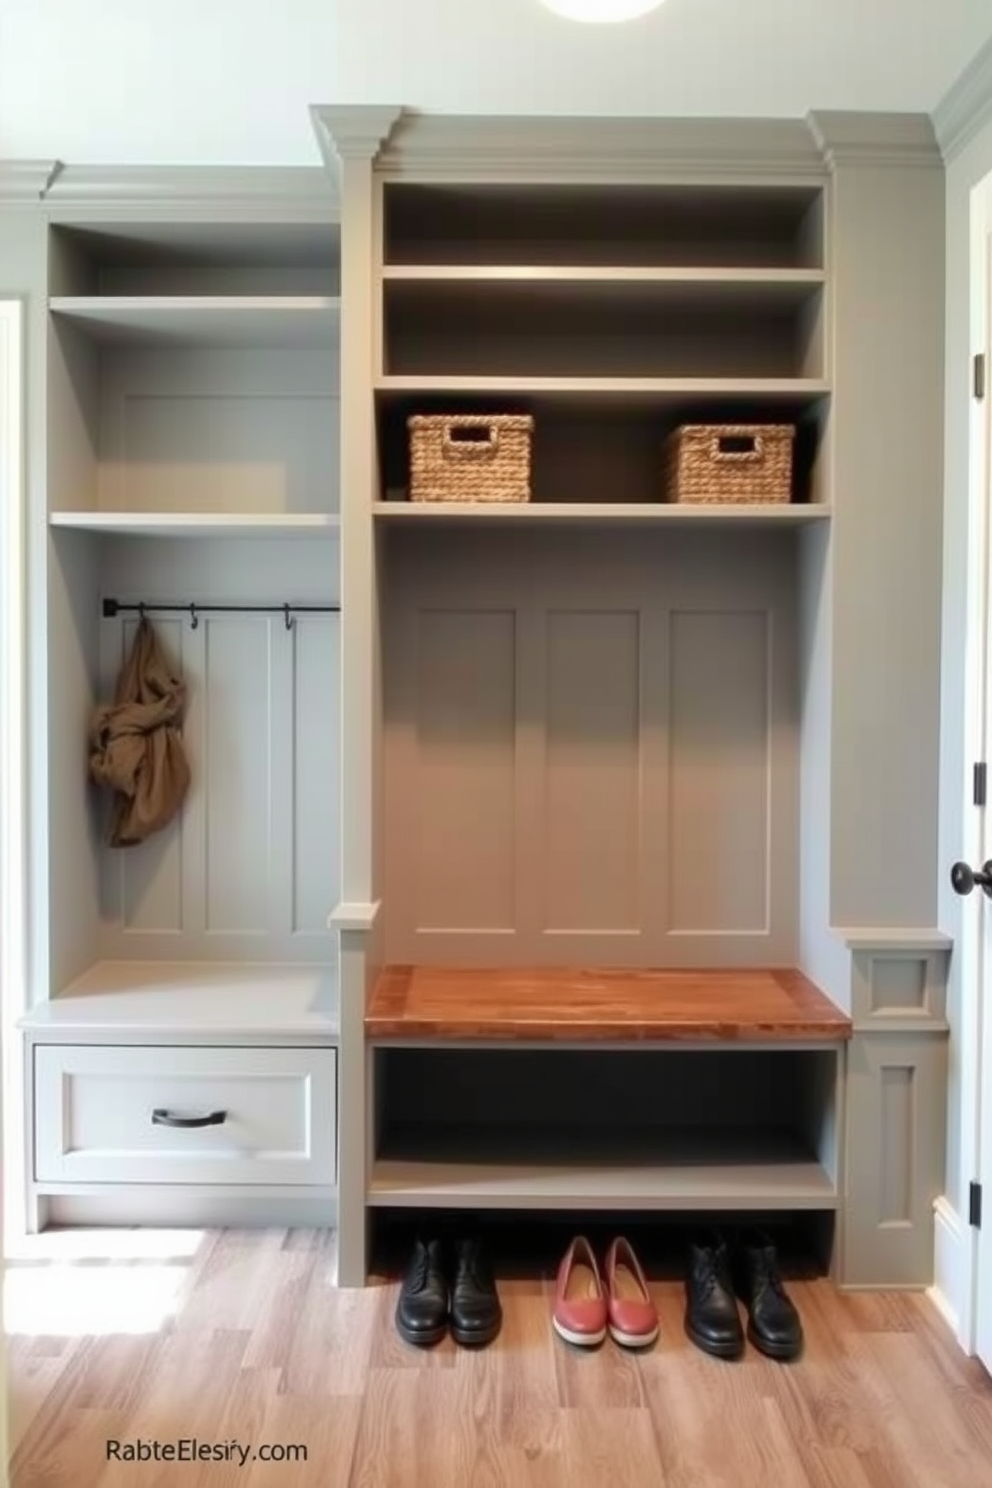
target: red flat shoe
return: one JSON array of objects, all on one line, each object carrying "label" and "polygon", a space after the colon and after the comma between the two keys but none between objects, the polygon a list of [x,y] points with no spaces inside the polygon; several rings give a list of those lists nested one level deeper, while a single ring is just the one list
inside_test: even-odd
[{"label": "red flat shoe", "polygon": [[607,1335],[607,1304],[599,1271],[591,1246],[585,1237],[580,1236],[573,1239],[560,1264],[557,1275],[555,1299],[552,1321],[555,1331],[568,1343],[582,1347],[592,1347],[602,1343]]},{"label": "red flat shoe", "polygon": [[659,1332],[659,1321],[655,1305],[650,1296],[641,1266],[629,1242],[621,1236],[612,1242],[607,1255],[605,1267],[609,1335],[621,1346],[632,1348],[646,1347],[657,1339]]}]

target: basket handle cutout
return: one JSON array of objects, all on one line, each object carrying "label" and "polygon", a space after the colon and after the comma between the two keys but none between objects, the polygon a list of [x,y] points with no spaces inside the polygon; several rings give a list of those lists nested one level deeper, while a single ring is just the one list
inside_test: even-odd
[{"label": "basket handle cutout", "polygon": [[492,456],[496,452],[499,440],[499,430],[496,425],[481,420],[454,424],[444,430],[444,447],[445,455],[455,458]]},{"label": "basket handle cutout", "polygon": [[725,435],[716,435],[711,442],[710,453],[712,461],[739,463],[760,462],[764,456],[764,445],[761,435]]}]

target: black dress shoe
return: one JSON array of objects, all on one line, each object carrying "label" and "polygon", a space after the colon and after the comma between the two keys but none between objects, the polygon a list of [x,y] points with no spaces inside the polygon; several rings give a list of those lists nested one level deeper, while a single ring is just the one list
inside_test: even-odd
[{"label": "black dress shoe", "polygon": [[686,1280],[687,1301],[684,1324],[688,1337],[703,1351],[721,1358],[737,1358],[744,1350],[744,1335],[730,1273],[730,1257],[726,1243],[718,1233],[695,1236],[689,1244]]},{"label": "black dress shoe", "polygon": [[791,1360],[799,1355],[803,1346],[803,1329],[798,1313],[782,1284],[775,1245],[764,1231],[751,1229],[741,1232],[737,1240],[734,1266],[738,1292],[748,1311],[747,1337],[758,1350],[776,1360]]},{"label": "black dress shoe", "polygon": [[448,1326],[449,1294],[443,1244],[435,1238],[425,1242],[419,1239],[415,1243],[398,1298],[395,1319],[397,1330],[407,1343],[423,1346],[433,1345],[442,1339]]},{"label": "black dress shoe", "polygon": [[502,1311],[490,1263],[481,1242],[477,1238],[459,1239],[455,1245],[455,1270],[451,1296],[450,1320],[452,1337],[461,1345],[482,1345],[491,1342],[501,1330]]}]

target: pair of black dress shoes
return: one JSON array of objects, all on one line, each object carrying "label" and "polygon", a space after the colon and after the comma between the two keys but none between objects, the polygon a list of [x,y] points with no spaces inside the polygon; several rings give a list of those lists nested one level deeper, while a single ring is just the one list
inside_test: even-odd
[{"label": "pair of black dress shoes", "polygon": [[475,1236],[448,1241],[440,1237],[416,1239],[400,1291],[395,1316],[397,1330],[403,1339],[412,1345],[427,1346],[438,1343],[449,1329],[455,1342],[468,1346],[489,1344],[501,1330],[502,1310],[489,1260],[481,1241]]},{"label": "pair of black dress shoes", "polygon": [[686,1282],[685,1331],[693,1343],[706,1352],[721,1358],[738,1358],[745,1349],[745,1334],[738,1308],[739,1298],[747,1309],[747,1338],[761,1353],[778,1360],[792,1360],[801,1353],[804,1333],[798,1312],[786,1292],[780,1276],[776,1248],[766,1232],[756,1229],[742,1229],[730,1239],[717,1230],[695,1235],[689,1243]]}]

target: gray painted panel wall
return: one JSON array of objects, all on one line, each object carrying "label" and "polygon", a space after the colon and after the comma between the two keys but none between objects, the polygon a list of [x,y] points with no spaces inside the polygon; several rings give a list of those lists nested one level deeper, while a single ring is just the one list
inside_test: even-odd
[{"label": "gray painted panel wall", "polygon": [[620,964],[794,964],[797,932],[799,698],[795,543],[789,533],[566,534],[456,533],[396,533],[388,557],[390,606],[385,629],[386,951],[388,960],[611,961]]},{"label": "gray painted panel wall", "polygon": [[113,957],[335,959],[336,935],[326,928],[326,915],[339,898],[339,616],[299,615],[288,633],[282,615],[201,615],[195,631],[188,620],[150,612],[183,668],[190,690],[185,736],[195,780],[180,819],[140,848],[113,851],[103,842],[104,810],[86,779],[87,732],[93,705],[110,698],[134,617],[100,618],[100,596],[168,602],[334,603],[338,592],[336,541],[127,539],[61,531],[53,536],[52,623],[64,641],[53,663],[52,817],[51,990],[56,992],[101,954]]},{"label": "gray painted panel wall", "polygon": [[932,925],[936,910],[937,778],[939,687],[943,329],[943,178],[940,169],[844,164],[833,178],[832,257],[835,308],[833,456],[834,502],[831,812],[831,922],[842,925]]},{"label": "gray painted panel wall", "polygon": [[98,506],[115,511],[216,511],[286,513],[318,513],[338,510],[338,410],[336,366],[323,353],[310,351],[192,352],[113,354],[104,349],[103,357]]},{"label": "gray painted panel wall", "polygon": [[545,849],[545,928],[552,934],[598,927],[605,931],[635,931],[638,923],[638,870],[640,823],[640,777],[642,765],[640,678],[640,615],[637,610],[597,611],[548,610],[546,621],[545,759],[542,785],[546,800]]}]

